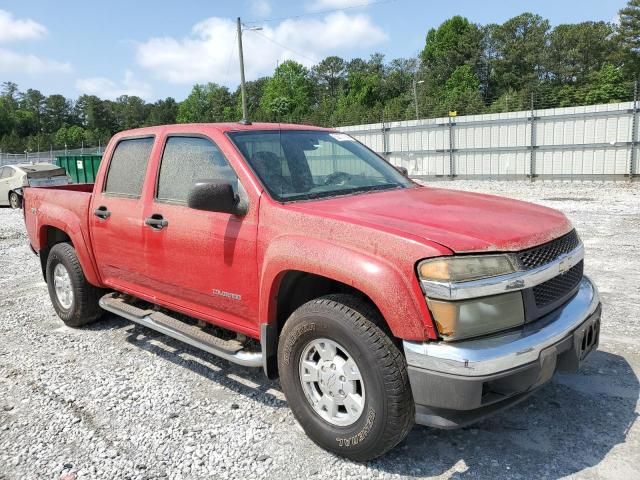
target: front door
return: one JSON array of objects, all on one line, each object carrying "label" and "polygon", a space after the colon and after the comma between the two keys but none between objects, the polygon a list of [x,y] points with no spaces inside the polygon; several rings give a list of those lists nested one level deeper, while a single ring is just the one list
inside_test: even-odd
[{"label": "front door", "polygon": [[144,278],[145,266],[144,255],[143,190],[145,177],[155,137],[140,138],[122,139],[116,145],[113,151],[107,168],[105,181],[101,192],[94,192],[89,214],[89,220],[93,247],[98,263],[99,272],[104,283],[109,286],[133,293],[141,291],[145,284]]},{"label": "front door", "polygon": [[244,195],[236,174],[218,147],[208,138],[196,136],[168,136],[160,162],[156,190],[153,201],[149,202],[144,216],[153,223],[145,228],[145,254],[148,280],[153,286],[154,294],[164,303],[180,305],[182,310],[207,319],[214,323],[251,334],[256,332],[258,286],[256,256],[257,222],[252,214],[243,217],[225,213],[198,211],[187,207],[187,197],[194,182],[198,180],[219,180],[231,184],[237,194]]}]

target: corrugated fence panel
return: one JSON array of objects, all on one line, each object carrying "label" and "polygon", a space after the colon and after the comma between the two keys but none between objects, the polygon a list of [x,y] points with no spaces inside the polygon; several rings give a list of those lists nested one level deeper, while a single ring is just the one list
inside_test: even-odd
[{"label": "corrugated fence panel", "polygon": [[448,175],[465,177],[526,178],[533,172],[535,177],[552,178],[608,177],[623,178],[640,174],[640,146],[636,147],[636,158],[631,172],[631,150],[640,137],[640,118],[635,119],[636,135],[633,134],[634,116],[634,102],[621,103],[467,116],[344,127],[338,129],[350,134],[387,158],[392,164],[406,167],[411,175],[427,177]]}]

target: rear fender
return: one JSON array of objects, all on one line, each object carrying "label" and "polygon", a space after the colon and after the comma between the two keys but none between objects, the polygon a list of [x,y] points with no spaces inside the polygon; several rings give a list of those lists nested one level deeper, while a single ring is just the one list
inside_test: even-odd
[{"label": "rear fender", "polygon": [[76,213],[51,203],[41,207],[37,212],[38,220],[37,236],[34,249],[40,252],[48,246],[47,232],[49,227],[54,227],[62,231],[68,235],[72,242],[77,256],[85,276],[88,282],[95,286],[101,286],[101,282],[90,250],[90,242],[85,237],[85,233],[82,228],[80,220]]}]

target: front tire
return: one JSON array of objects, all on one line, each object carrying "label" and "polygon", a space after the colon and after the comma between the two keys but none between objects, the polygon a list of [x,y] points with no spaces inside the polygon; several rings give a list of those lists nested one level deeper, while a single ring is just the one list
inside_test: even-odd
[{"label": "front tire", "polygon": [[46,268],[46,278],[50,297],[55,311],[67,326],[75,328],[83,326],[96,320],[102,315],[103,311],[98,304],[99,298],[103,295],[103,290],[94,286],[87,282],[74,249],[69,243],[59,243],[52,247],[48,256]]},{"label": "front tire", "polygon": [[285,324],[279,340],[278,359],[281,386],[294,415],[309,437],[322,448],[356,461],[367,461],[385,453],[404,439],[414,424],[415,412],[404,357],[388,335],[380,328],[383,324],[379,314],[369,303],[355,296],[340,294],[326,296],[308,302],[295,311]]}]

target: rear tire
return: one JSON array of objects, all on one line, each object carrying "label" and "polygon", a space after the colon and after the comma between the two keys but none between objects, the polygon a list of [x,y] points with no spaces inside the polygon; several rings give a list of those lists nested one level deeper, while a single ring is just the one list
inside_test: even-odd
[{"label": "rear tire", "polygon": [[292,412],[309,437],[322,448],[356,461],[367,461],[387,452],[404,439],[414,424],[415,410],[407,373],[406,361],[398,348],[379,326],[383,321],[378,312],[367,302],[353,295],[336,294],[309,301],[294,312],[285,324],[279,340],[278,363],[281,385]]},{"label": "rear tire", "polygon": [[47,258],[46,277],[49,294],[55,311],[67,326],[77,328],[99,319],[103,312],[98,303],[100,297],[104,294],[103,290],[94,286],[87,282],[74,249],[69,243],[59,243],[52,247]]},{"label": "rear tire", "polygon": [[15,192],[11,192],[9,195],[9,203],[11,208],[13,209],[17,209],[21,208],[22,204],[20,196]]}]

